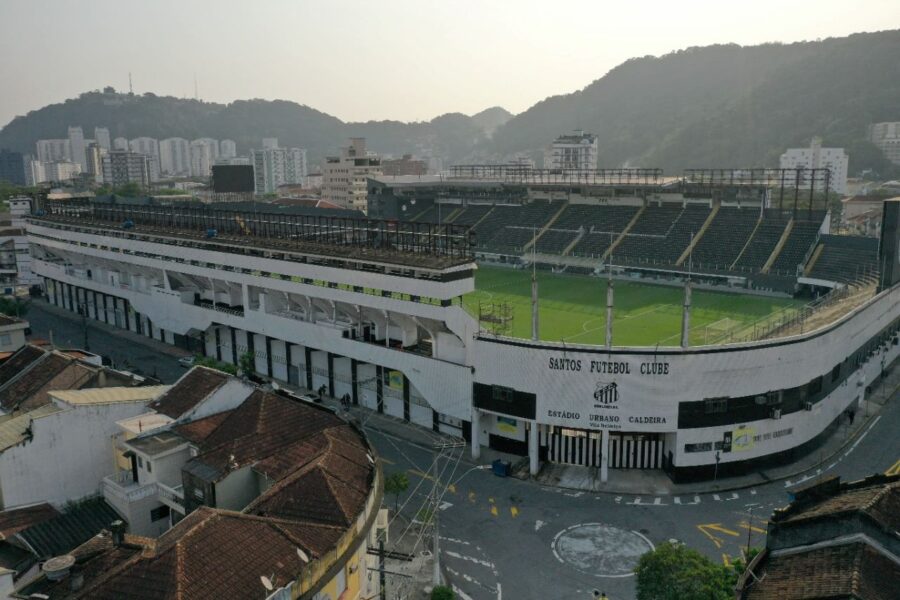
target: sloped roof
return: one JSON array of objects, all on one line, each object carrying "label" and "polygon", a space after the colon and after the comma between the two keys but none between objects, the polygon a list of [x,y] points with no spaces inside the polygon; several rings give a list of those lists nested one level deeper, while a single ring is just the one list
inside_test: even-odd
[{"label": "sloped roof", "polygon": [[208,436],[214,432],[233,411],[225,411],[200,419],[184,424],[178,425],[174,428],[175,432],[195,445],[200,446],[204,443]]},{"label": "sloped roof", "polygon": [[27,326],[28,322],[26,320],[17,318],[2,314],[0,314],[0,326],[5,326],[14,325],[18,324]]},{"label": "sloped roof", "polygon": [[809,600],[830,598],[876,600],[892,600],[897,598],[897,591],[900,587],[900,567],[864,542],[817,548],[808,551],[769,557],[757,568],[756,577],[743,596],[744,600]]},{"label": "sloped roof", "polygon": [[7,539],[11,536],[20,531],[38,523],[54,518],[60,514],[53,506],[47,503],[42,503],[23,508],[7,510],[0,512],[0,540]]},{"label": "sloped roof", "polygon": [[781,518],[775,518],[781,527],[803,521],[856,512],[865,513],[886,528],[893,531],[900,530],[900,480],[885,484],[878,483],[854,488],[843,488],[832,495],[804,505],[792,506],[785,510]]},{"label": "sloped roof", "polygon": [[[71,389],[77,389],[87,384],[96,372],[96,368],[76,361],[60,353],[52,352],[42,360],[33,362],[21,376],[5,385],[0,391],[0,405],[5,411],[28,410],[49,402],[48,392],[45,388],[49,383],[69,370],[58,384],[60,388]],[[15,356],[9,360],[15,360]]]},{"label": "sloped roof", "polygon": [[169,389],[169,385],[160,385],[158,386],[140,386],[96,388],[76,390],[63,390],[50,392],[52,396],[71,405],[107,404],[121,402],[151,401]]},{"label": "sloped roof", "polygon": [[32,420],[50,415],[63,410],[52,404],[46,404],[35,409],[0,422],[0,452],[19,444],[28,438]]},{"label": "sloped roof", "polygon": [[120,517],[102,498],[95,498],[78,503],[61,515],[34,525],[16,534],[33,549],[39,558],[45,558],[66,554],[96,535]]},{"label": "sloped roof", "polygon": [[174,419],[176,419],[197,405],[228,380],[229,375],[220,371],[200,366],[195,366],[183,376],[165,393],[150,405],[151,408]]},{"label": "sloped roof", "polygon": [[[125,597],[137,600],[240,598],[263,597],[260,575],[271,577],[280,585],[295,578],[304,566],[296,551],[298,547],[312,557],[333,546],[342,534],[344,529],[310,526],[272,519],[265,519],[240,513],[201,507],[160,537],[156,545],[137,560],[124,563],[107,578],[86,586],[79,597],[101,600],[118,600]],[[315,538],[315,548],[304,544],[303,538]]]},{"label": "sloped roof", "polygon": [[36,346],[29,344],[24,346],[14,353],[15,354],[0,366],[0,386],[5,384],[24,370],[32,363],[49,352]]}]

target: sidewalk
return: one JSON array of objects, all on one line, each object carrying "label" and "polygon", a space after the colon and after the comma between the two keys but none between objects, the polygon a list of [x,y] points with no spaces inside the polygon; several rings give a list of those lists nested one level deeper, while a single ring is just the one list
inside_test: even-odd
[{"label": "sidewalk", "polygon": [[776,481],[793,479],[806,472],[834,461],[837,456],[871,426],[883,408],[895,395],[900,387],[900,360],[887,370],[884,378],[875,385],[851,425],[844,417],[839,419],[831,434],[819,446],[796,461],[743,475],[693,483],[674,483],[663,471],[621,470],[609,470],[609,482],[599,482],[599,469],[559,464],[545,464],[535,479],[544,485],[594,492],[636,495],[684,495],[730,491],[764,485]]}]

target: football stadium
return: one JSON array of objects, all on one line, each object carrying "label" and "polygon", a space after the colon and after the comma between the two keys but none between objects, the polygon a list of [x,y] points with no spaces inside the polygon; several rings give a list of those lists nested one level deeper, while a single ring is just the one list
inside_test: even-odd
[{"label": "football stadium", "polygon": [[886,202],[882,239],[837,235],[831,231],[827,172],[773,169],[691,170],[670,177],[653,168],[571,172],[471,164],[453,168],[447,177],[377,177],[369,180],[368,214],[302,207],[278,210],[259,204],[177,205],[153,199],[98,198],[90,201],[38,201],[27,222],[35,272],[44,277],[47,300],[68,310],[232,364],[249,351],[259,375],[298,388],[321,389],[369,409],[467,440],[476,458],[484,446],[525,457],[533,474],[546,462],[596,467],[603,481],[626,469],[660,470],[679,481],[738,473],[812,452],[847,417],[866,408],[867,389],[897,357],[900,322],[900,203]]}]

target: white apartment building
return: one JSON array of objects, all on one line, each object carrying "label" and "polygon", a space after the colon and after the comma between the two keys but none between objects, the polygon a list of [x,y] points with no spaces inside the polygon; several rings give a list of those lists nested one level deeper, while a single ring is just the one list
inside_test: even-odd
[{"label": "white apartment building", "polygon": [[70,139],[43,139],[36,142],[37,160],[43,163],[71,159]]},{"label": "white apartment building", "polygon": [[363,212],[367,212],[367,178],[382,175],[381,160],[376,154],[367,151],[366,147],[365,138],[350,138],[351,145],[343,148],[339,157],[327,157],[323,166],[323,175],[322,194],[324,199],[345,208],[356,209]]},{"label": "white apartment building", "polygon": [[43,166],[45,181],[58,182],[71,180],[82,172],[81,165],[75,162],[62,160],[44,163]]},{"label": "white apartment building", "polygon": [[299,148],[268,148],[252,151],[252,163],[254,167],[255,188],[256,194],[274,193],[280,185],[302,183],[307,175],[307,165],[306,150]]},{"label": "white apartment building", "polygon": [[127,138],[121,137],[117,137],[113,142],[113,149],[118,150],[129,150],[129,142]]},{"label": "white apartment building", "polygon": [[881,150],[885,157],[887,159],[894,164],[900,165],[900,122],[883,122],[870,125],[868,139]]},{"label": "white apartment building", "polygon": [[191,164],[190,175],[196,177],[209,177],[212,166],[219,157],[219,141],[211,138],[201,138],[192,141],[190,144],[190,156]]},{"label": "white apartment building", "polygon": [[279,138],[269,137],[262,139],[262,148],[264,149],[279,148],[278,139]]},{"label": "white apartment building", "polygon": [[24,234],[26,225],[25,218],[30,215],[32,202],[30,198],[24,197],[18,197],[9,199],[11,227],[18,230],[13,240],[13,245],[15,252],[16,276],[16,284],[23,286],[40,285],[43,279],[32,271],[32,257],[29,250],[29,243]]},{"label": "white apartment building", "polygon": [[559,136],[545,151],[544,162],[544,167],[550,169],[561,169],[596,170],[598,166],[598,140],[596,135],[577,130],[574,134]]},{"label": "white apartment building", "polygon": [[94,138],[97,144],[103,149],[107,151],[111,149],[111,139],[109,129],[105,127],[96,127],[94,131]]},{"label": "white apartment building", "polygon": [[150,159],[150,175],[151,181],[156,181],[159,179],[160,167],[160,152],[158,140],[148,137],[141,137],[133,139],[129,143],[129,149],[134,152],[148,156]]},{"label": "white apartment building", "polygon": [[233,140],[225,139],[220,142],[219,146],[220,150],[219,154],[219,158],[224,159],[231,159],[237,157],[237,151],[236,144]]},{"label": "white apartment building", "polygon": [[78,127],[68,126],[68,137],[70,145],[71,161],[80,165],[82,171],[86,171],[87,167],[85,151],[86,145],[82,128],[79,125]]},{"label": "white apartment building", "polygon": [[169,175],[189,176],[191,171],[191,163],[190,142],[184,138],[176,137],[165,139],[159,142],[159,151],[160,169],[162,173]]},{"label": "white apartment building", "polygon": [[[821,148],[821,138],[814,138],[809,148],[798,148],[788,149],[780,158],[780,169],[822,169],[826,168],[830,170],[830,181],[829,188],[841,194],[847,194],[848,156],[843,148]],[[825,183],[816,183],[817,189],[821,189]],[[801,186],[806,182],[801,181]]]},{"label": "white apartment building", "polygon": [[44,163],[39,160],[28,160],[25,164],[25,171],[26,185],[32,187],[47,180],[44,167]]}]

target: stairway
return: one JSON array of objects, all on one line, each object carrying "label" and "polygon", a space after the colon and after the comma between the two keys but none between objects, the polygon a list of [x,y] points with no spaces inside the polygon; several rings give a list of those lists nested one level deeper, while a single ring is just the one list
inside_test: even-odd
[{"label": "stairway", "polygon": [[787,241],[794,226],[794,221],[792,218],[786,226],[783,233],[768,259],[761,269],[761,273],[765,274],[768,273]]},{"label": "stairway", "polygon": [[615,249],[625,238],[625,237],[639,219],[646,209],[646,206],[642,206],[623,230],[601,257],[601,262],[605,262]]},{"label": "stairway", "polygon": [[698,232],[696,232],[692,240],[676,262],[676,266],[680,266],[688,259],[697,243],[698,243],[713,221],[718,213],[721,206],[720,204],[716,204],[703,224]]},{"label": "stairway", "polygon": [[824,250],[824,243],[819,242],[817,245],[805,267],[803,272],[804,276],[809,276],[815,266],[816,263]]},{"label": "stairway", "polygon": [[754,228],[741,250],[741,251],[730,266],[729,269],[733,269],[744,253],[750,245],[758,230],[762,222],[761,216],[757,221],[757,222]]},{"label": "stairway", "polygon": [[551,228],[553,224],[558,219],[568,206],[568,202],[563,202],[562,207],[551,218],[537,233],[530,242],[526,243],[523,247],[523,252],[527,252],[546,231]]}]

